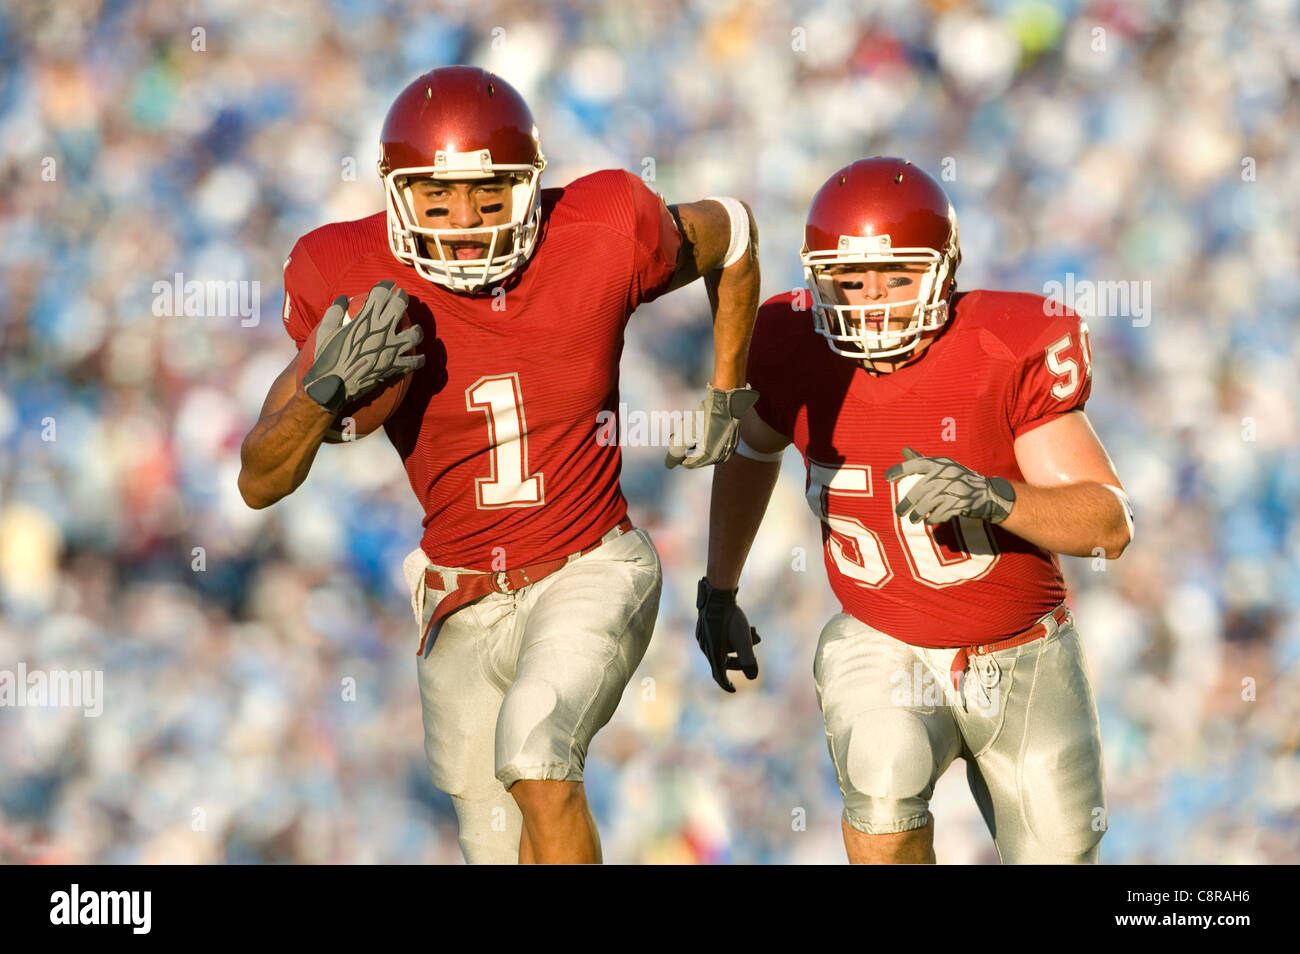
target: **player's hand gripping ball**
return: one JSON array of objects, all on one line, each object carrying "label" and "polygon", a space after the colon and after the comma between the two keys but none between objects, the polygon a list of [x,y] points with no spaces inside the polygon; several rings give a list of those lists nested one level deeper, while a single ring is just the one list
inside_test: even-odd
[{"label": "player's hand gripping ball", "polygon": [[424,364],[424,356],[413,351],[424,335],[419,325],[412,326],[407,313],[407,294],[389,280],[376,284],[369,293],[336,299],[304,342],[298,364],[299,381],[310,398],[337,416],[325,439],[332,443],[366,435],[380,428],[396,411],[407,393],[413,372]]}]

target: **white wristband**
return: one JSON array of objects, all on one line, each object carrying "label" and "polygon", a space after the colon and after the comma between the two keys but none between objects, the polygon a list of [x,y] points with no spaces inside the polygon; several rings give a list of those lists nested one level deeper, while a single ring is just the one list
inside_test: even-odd
[{"label": "white wristband", "polygon": [[720,203],[728,213],[731,231],[729,244],[722,267],[728,267],[738,261],[749,249],[750,221],[748,212],[740,201],[731,197],[710,196],[706,199]]},{"label": "white wristband", "polygon": [[750,459],[761,462],[774,462],[782,460],[784,452],[784,447],[779,451],[771,453],[765,453],[757,451],[748,445],[742,437],[738,441],[735,453]]}]

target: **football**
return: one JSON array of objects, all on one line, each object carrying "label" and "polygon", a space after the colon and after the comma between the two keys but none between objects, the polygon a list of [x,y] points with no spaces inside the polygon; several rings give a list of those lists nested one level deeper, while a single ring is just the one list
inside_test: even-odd
[{"label": "football", "polygon": [[[341,443],[365,436],[379,429],[396,411],[407,393],[413,372],[391,377],[368,393],[344,405],[331,428],[326,432],[324,440],[329,443]],[[299,387],[315,360],[317,327],[308,334],[299,353],[297,375]],[[360,312],[368,296],[368,292],[350,296],[344,326]],[[399,322],[399,331],[410,327],[410,318],[404,313]]]}]

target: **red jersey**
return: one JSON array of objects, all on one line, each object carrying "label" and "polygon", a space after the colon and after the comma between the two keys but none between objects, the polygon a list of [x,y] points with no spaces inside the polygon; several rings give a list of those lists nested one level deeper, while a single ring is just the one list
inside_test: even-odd
[{"label": "red jersey", "polygon": [[422,547],[434,564],[480,570],[512,569],[576,552],[596,541],[627,514],[619,484],[621,458],[618,443],[598,440],[601,411],[617,412],[619,364],[626,322],[636,307],[666,291],[674,271],[681,239],[664,202],[626,171],[603,171],[578,179],[565,188],[543,190],[541,233],[530,260],[502,284],[471,295],[453,293],[426,280],[394,258],[388,247],[385,214],[317,228],[296,242],[285,268],[285,326],[299,347],[336,296],[365,293],[381,280],[392,280],[409,295],[408,317],[423,327],[425,366],[416,372],[403,403],[385,427],[425,513]]},{"label": "red jersey", "polygon": [[948,326],[915,364],[875,377],[854,360],[834,354],[814,328],[805,291],[770,298],[759,311],[750,353],[749,381],[760,394],[756,412],[770,427],[790,438],[806,459],[808,503],[822,522],[825,563],[832,588],[847,613],[900,640],[925,647],[975,645],[1019,633],[1060,604],[1066,594],[1057,556],[984,521],[962,517],[934,527],[895,516],[894,507],[919,475],[888,483],[884,474],[908,446],[925,456],[947,456],[984,475],[1023,480],[1012,448],[1017,436],[1084,405],[1091,388],[1091,358],[1086,325],[1072,313],[1036,295],[977,290],[955,296]]}]

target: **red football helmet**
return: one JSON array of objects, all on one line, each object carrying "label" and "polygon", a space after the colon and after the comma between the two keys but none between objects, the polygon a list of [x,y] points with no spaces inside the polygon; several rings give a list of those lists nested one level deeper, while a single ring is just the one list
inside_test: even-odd
[{"label": "red football helmet", "polygon": [[[877,157],[857,161],[833,174],[814,196],[806,223],[801,260],[812,299],[815,329],[826,337],[831,350],[846,357],[877,359],[905,355],[915,350],[923,334],[939,329],[948,319],[948,302],[955,288],[954,273],[960,258],[956,214],[944,190],[934,179],[908,161],[896,158]],[[887,303],[845,305],[836,302],[830,278],[835,266],[893,266],[926,264],[915,298]],[[905,328],[891,329],[890,318],[910,318]]]},{"label": "red football helmet", "polygon": [[[525,263],[536,244],[541,215],[540,174],[546,165],[533,116],[520,94],[501,78],[476,67],[454,66],[432,70],[415,80],[400,93],[387,114],[381,134],[381,157],[378,168],[386,189],[389,242],[393,255],[432,282],[457,291],[473,291],[505,278]],[[466,230],[423,228],[418,223],[410,187],[412,179],[485,179],[503,175],[513,178],[511,223],[474,229],[489,244],[485,258],[462,260],[456,259],[442,243],[465,238]]]}]

